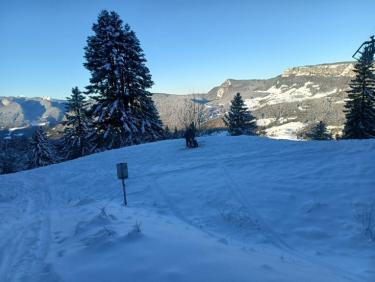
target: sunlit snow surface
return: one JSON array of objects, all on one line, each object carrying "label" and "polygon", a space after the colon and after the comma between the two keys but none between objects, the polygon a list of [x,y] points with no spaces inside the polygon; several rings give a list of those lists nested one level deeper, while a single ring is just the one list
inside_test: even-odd
[{"label": "sunlit snow surface", "polygon": [[[359,141],[301,142],[272,140],[254,137],[213,136],[199,139],[200,148],[189,150],[184,148],[184,140],[175,140],[130,147],[89,156],[81,159],[47,167],[0,177],[0,281],[132,281],[205,281],[375,281],[375,244],[363,231],[360,216],[375,200],[375,140]],[[127,183],[129,207],[123,208],[121,186],[115,175],[115,163],[126,161],[130,167]],[[136,231],[135,224],[139,224],[141,233]]]}]

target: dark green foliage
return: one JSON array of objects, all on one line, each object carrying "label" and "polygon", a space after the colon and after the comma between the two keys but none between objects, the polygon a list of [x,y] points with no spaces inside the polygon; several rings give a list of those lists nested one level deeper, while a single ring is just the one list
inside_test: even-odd
[{"label": "dark green foliage", "polygon": [[89,37],[85,49],[85,61],[84,66],[91,72],[90,84],[87,88],[88,92],[95,101],[90,113],[98,133],[101,138],[102,146],[106,148],[115,148],[147,141],[152,141],[161,138],[163,133],[162,124],[154,104],[151,98],[151,93],[147,91],[153,84],[149,70],[145,65],[146,60],[137,37],[128,25],[124,25],[118,14],[114,12],[103,11],[99,14],[98,21],[93,26],[94,35]]},{"label": "dark green foliage", "polygon": [[21,136],[15,136],[8,138],[0,139],[0,174],[11,173],[15,172],[29,168],[29,161],[28,157],[29,151],[29,141],[27,137]]},{"label": "dark green foliage", "polygon": [[89,119],[87,115],[87,109],[86,111],[87,103],[85,100],[85,96],[79,91],[80,90],[76,87],[72,89],[72,95],[67,98],[67,111],[65,115],[65,121],[63,122],[64,126],[63,149],[64,159],[72,159],[93,153],[95,150],[94,140],[95,136],[94,131],[90,126]]},{"label": "dark green foliage", "polygon": [[0,152],[0,174],[4,174],[11,173],[17,171],[16,163],[17,161],[17,156],[12,152],[10,151]]},{"label": "dark green foliage", "polygon": [[137,129],[133,136],[133,140],[129,143],[125,143],[124,145],[134,144],[138,144],[144,142],[150,142],[162,139],[164,132],[162,123],[160,119],[159,114],[155,106],[150,94],[149,96],[140,96],[134,99],[134,101],[131,107],[132,118]]},{"label": "dark green foliage", "polygon": [[307,138],[314,140],[331,140],[332,138],[331,134],[327,131],[326,124],[323,122],[321,121],[313,127],[312,130],[306,133]]},{"label": "dark green foliage", "polygon": [[31,168],[49,165],[58,162],[53,147],[50,143],[43,128],[39,127],[33,134],[30,147],[31,147],[30,166]]},{"label": "dark green foliage", "polygon": [[225,116],[223,120],[225,124],[228,128],[230,135],[234,136],[246,134],[244,135],[254,135],[256,130],[256,120],[248,110],[240,94],[241,93],[237,93],[231,103],[229,111]]},{"label": "dark green foliage", "polygon": [[356,76],[350,83],[350,89],[348,92],[348,99],[345,106],[346,122],[343,133],[343,139],[363,139],[375,137],[375,79],[373,62],[374,50],[368,47],[365,50],[354,69]]}]

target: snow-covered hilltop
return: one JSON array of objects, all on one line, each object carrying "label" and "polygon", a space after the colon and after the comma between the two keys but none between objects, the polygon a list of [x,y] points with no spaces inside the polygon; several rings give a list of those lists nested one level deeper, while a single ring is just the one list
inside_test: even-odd
[{"label": "snow-covered hilltop", "polygon": [[[375,183],[373,163],[375,156],[375,140],[324,142],[299,142],[270,140],[265,138],[216,136],[199,139],[200,148],[192,150],[184,149],[184,140],[164,141],[114,150],[55,165],[0,177],[0,281],[81,281],[140,281],[144,282],[185,281],[320,281],[375,281],[375,245],[366,229],[375,231],[375,226],[366,223],[375,199]],[[129,207],[122,207],[122,192],[115,173],[115,163],[126,161],[129,166],[129,178],[127,184]]]}]

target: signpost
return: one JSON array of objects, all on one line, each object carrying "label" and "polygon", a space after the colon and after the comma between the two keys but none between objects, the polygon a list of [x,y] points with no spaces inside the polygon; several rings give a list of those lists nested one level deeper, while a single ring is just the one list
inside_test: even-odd
[{"label": "signpost", "polygon": [[123,192],[124,200],[124,205],[127,206],[126,190],[125,185],[125,179],[129,178],[128,177],[128,168],[127,163],[119,163],[116,165],[117,169],[117,175],[118,179],[120,179],[122,183]]}]

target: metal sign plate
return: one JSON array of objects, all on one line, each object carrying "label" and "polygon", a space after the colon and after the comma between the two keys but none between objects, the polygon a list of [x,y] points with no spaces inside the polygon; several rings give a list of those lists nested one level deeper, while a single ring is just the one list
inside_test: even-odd
[{"label": "metal sign plate", "polygon": [[127,163],[119,163],[115,166],[117,166],[117,175],[118,179],[127,179],[128,177],[128,168]]}]

